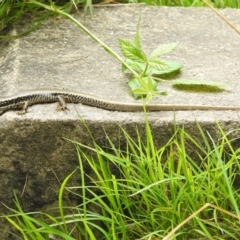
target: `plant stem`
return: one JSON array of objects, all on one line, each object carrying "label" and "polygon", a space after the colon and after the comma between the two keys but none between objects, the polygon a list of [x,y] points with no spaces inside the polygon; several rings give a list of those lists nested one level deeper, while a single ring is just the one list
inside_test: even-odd
[{"label": "plant stem", "polygon": [[148,68],[148,64],[149,66],[148,61],[147,59],[145,68],[142,74],[142,76],[144,76]]}]

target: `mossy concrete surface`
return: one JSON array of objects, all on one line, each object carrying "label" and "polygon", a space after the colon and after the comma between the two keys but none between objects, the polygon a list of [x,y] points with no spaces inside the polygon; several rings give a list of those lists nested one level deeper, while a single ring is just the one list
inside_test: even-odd
[{"label": "mossy concrete surface", "polygon": [[[120,135],[118,125],[123,126],[133,137],[135,133],[135,127],[139,127],[144,138],[144,113],[113,112],[88,106],[69,104],[69,112],[59,112],[55,110],[57,104],[41,104],[30,107],[27,115],[18,116],[15,111],[9,111],[0,116],[0,202],[13,207],[13,190],[15,190],[26,211],[33,211],[56,204],[59,183],[78,166],[78,161],[75,146],[70,140],[75,140],[88,145],[92,142],[85,126],[80,120],[80,116],[85,121],[97,142],[103,146],[107,145],[105,131],[116,144]],[[168,83],[159,83],[158,87],[159,91],[168,90],[168,96],[160,96],[153,99],[153,103],[219,105],[227,105],[240,106],[240,36],[209,9],[203,8],[174,8],[138,6],[100,7],[95,9],[93,18],[88,17],[85,26],[104,42],[120,54],[118,43],[118,38],[133,39],[139,17],[141,15],[141,35],[145,49],[149,53],[160,44],[174,42],[180,42],[178,48],[172,53],[164,57],[166,60],[179,61],[184,65],[182,72],[174,78],[201,79],[225,83],[227,91],[220,93],[193,93],[174,90]],[[47,88],[66,89],[86,93],[107,99],[125,102],[135,102],[129,93],[127,83],[129,75],[121,73],[121,65],[80,29],[67,19],[55,18],[47,21],[36,31],[24,37],[9,41],[3,40],[0,45],[0,97],[11,96],[26,90]],[[194,136],[199,136],[196,124],[196,120],[207,134],[208,131],[215,140],[220,136],[216,125],[218,121],[226,132],[240,127],[240,112],[234,111],[169,111],[167,112],[153,112],[148,114],[157,146],[166,143],[172,135],[175,123],[180,126],[184,125],[186,130]],[[240,10],[225,9],[219,11],[223,14],[240,29]],[[1,227],[0,239],[12,239],[8,227]],[[21,33],[28,26],[20,24],[15,26],[10,30],[9,34]],[[82,13],[76,13],[74,17],[84,23]],[[77,174],[72,180],[72,184],[80,184]],[[8,212],[2,204],[0,208],[1,213]],[[233,135],[237,139],[240,135],[236,130]],[[236,140],[236,146],[240,143]]]}]

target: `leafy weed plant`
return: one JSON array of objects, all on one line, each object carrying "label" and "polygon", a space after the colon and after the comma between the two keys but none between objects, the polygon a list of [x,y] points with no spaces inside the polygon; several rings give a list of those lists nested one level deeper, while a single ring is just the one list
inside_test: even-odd
[{"label": "leafy weed plant", "polygon": [[[157,85],[155,79],[160,80],[159,78],[154,77],[154,75],[161,75],[171,73],[179,70],[183,66],[179,63],[175,62],[168,62],[162,59],[159,59],[159,57],[168,53],[174,50],[179,43],[173,43],[165,44],[161,45],[151,53],[149,57],[146,54],[142,46],[139,29],[140,25],[140,19],[139,19],[136,33],[134,37],[133,41],[119,39],[120,49],[125,58],[125,63],[127,63],[137,74],[129,81],[129,85],[133,93],[135,98],[140,98],[145,95],[147,96],[147,100],[151,100],[152,95],[158,94],[157,89]],[[126,69],[125,65],[122,65],[122,70],[125,71]],[[162,92],[163,95],[166,92]]]},{"label": "leafy weed plant", "polygon": [[[146,97],[147,102],[151,100],[153,95],[160,94],[166,94],[166,91],[158,92],[157,87],[156,81],[167,81],[161,78],[161,76],[171,74],[178,71],[182,68],[181,64],[177,62],[167,61],[160,59],[160,57],[171,52],[177,47],[178,43],[174,43],[162,44],[155,49],[148,58],[145,52],[142,45],[139,28],[140,28],[140,17],[139,19],[137,29],[132,42],[124,39],[119,39],[120,49],[125,58],[124,64],[122,66],[122,70],[124,71],[127,69],[126,64],[131,67],[132,70],[134,70],[134,74],[128,83],[135,99]],[[184,90],[198,92],[219,92],[223,91],[224,85],[218,82],[215,82],[203,80],[197,80],[180,79],[176,80],[168,81],[175,88],[179,90]]]},{"label": "leafy weed plant", "polygon": [[[226,134],[218,127],[222,137],[216,142],[198,126],[202,140],[198,141],[191,136],[182,128],[177,129],[171,138],[161,147],[156,147],[149,123],[146,120],[145,134],[146,138],[142,138],[136,128],[137,137],[133,139],[125,130],[121,128],[125,143],[125,151],[122,150],[107,137],[109,146],[107,149],[100,146],[93,140],[93,148],[73,141],[77,150],[79,162],[79,168],[67,176],[59,191],[59,216],[55,217],[45,213],[37,213],[41,217],[35,218],[33,213],[24,213],[17,199],[15,201],[18,210],[11,209],[12,215],[4,216],[22,235],[24,239],[48,239],[52,236],[59,236],[65,239],[109,239],[113,240],[122,239],[126,240],[139,239],[214,239],[240,239],[240,192],[234,186],[234,182],[240,171],[239,157],[240,153],[239,149],[234,150],[232,143]],[[63,197],[65,191],[75,195],[81,199],[81,203],[73,207],[63,205]],[[78,171],[81,186],[66,186],[72,175]],[[86,175],[84,167],[86,163],[94,174]],[[188,154],[188,149],[194,149],[194,158]],[[91,184],[86,184],[90,180]]]}]

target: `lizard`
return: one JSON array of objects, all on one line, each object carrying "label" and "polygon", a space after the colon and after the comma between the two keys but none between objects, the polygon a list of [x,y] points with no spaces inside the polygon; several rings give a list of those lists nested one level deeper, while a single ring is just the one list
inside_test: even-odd
[{"label": "lizard", "polygon": [[[52,90],[33,90],[10,97],[6,98],[0,99],[0,115],[9,110],[22,109],[18,114],[23,114],[27,113],[28,107],[33,104],[58,102],[59,104],[56,110],[68,110],[66,103],[78,103],[108,110],[112,111],[131,112],[144,111],[144,105],[136,103],[127,103],[109,100],[82,93],[72,91],[58,90]],[[202,105],[172,104],[145,104],[146,111],[177,111],[184,110],[182,111],[199,110],[215,110],[219,111],[224,110],[240,110],[240,107],[234,106],[222,106]]]}]

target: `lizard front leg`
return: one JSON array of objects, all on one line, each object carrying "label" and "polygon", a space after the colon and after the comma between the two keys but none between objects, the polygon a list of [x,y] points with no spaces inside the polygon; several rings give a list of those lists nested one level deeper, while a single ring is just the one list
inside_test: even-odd
[{"label": "lizard front leg", "polygon": [[57,108],[57,111],[64,111],[69,110],[67,107],[66,103],[64,99],[61,95],[59,95],[57,96],[59,104]]},{"label": "lizard front leg", "polygon": [[29,103],[28,101],[24,101],[26,102],[19,103],[17,106],[17,108],[22,108],[22,110],[17,112],[18,115],[22,115],[26,114],[28,109]]}]

